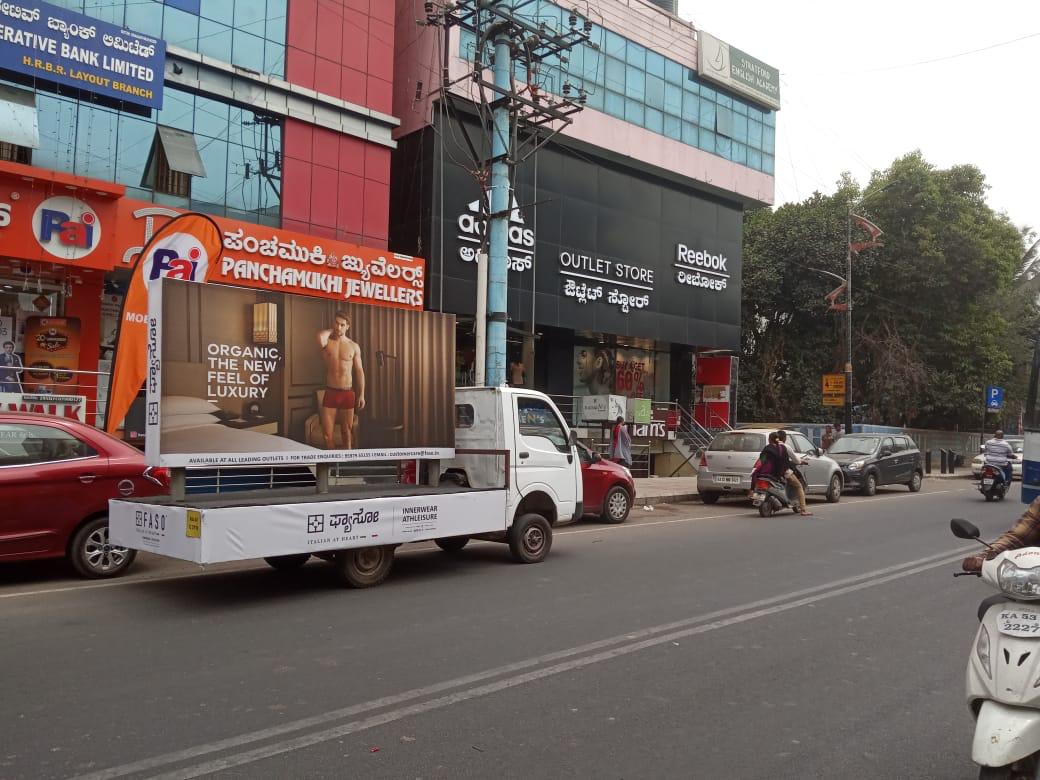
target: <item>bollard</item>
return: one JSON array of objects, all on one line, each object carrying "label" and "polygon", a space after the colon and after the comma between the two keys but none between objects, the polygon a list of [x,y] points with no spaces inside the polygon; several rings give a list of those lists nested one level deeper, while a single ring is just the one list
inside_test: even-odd
[{"label": "bollard", "polygon": [[949,473],[953,475],[957,466],[958,454],[951,449],[948,456],[949,462]]},{"label": "bollard", "polygon": [[927,449],[924,453],[924,457],[925,473],[930,476],[932,472],[932,451]]},{"label": "bollard", "polygon": [[947,474],[948,462],[948,451],[944,448],[940,448],[940,474]]}]

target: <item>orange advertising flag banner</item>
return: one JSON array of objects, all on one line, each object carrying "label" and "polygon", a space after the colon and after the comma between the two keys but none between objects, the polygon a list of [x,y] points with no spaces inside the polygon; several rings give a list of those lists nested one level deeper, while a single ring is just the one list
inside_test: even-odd
[{"label": "orange advertising flag banner", "polygon": [[212,271],[220,259],[223,249],[223,238],[219,228],[211,217],[195,213],[186,213],[172,219],[157,230],[140,253],[133,270],[120,319],[110,382],[106,419],[106,430],[113,434],[123,422],[148,373],[147,339],[148,325],[148,283],[164,277],[199,282],[212,278]]}]

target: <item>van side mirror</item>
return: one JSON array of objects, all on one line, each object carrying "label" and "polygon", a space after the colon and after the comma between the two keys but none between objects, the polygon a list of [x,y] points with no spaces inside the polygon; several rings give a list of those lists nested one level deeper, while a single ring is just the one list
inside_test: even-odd
[{"label": "van side mirror", "polygon": [[576,430],[571,429],[569,433],[568,440],[568,444],[572,447],[576,445],[578,440]]},{"label": "van side mirror", "polygon": [[951,532],[957,537],[963,539],[978,539],[980,535],[980,531],[975,525],[964,519],[955,518],[950,521]]}]

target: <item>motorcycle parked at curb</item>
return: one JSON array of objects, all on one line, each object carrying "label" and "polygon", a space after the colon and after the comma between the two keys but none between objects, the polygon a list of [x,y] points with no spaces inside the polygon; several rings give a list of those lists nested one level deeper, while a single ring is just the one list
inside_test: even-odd
[{"label": "motorcycle parked at curb", "polygon": [[986,501],[1003,500],[1011,486],[1005,475],[1004,471],[998,466],[984,464],[981,470],[978,486],[978,490],[984,496]]},{"label": "motorcycle parked at curb", "polygon": [[[956,572],[954,576],[978,576],[1001,592],[984,600],[978,608],[979,623],[968,664],[966,682],[966,700],[976,724],[971,757],[980,767],[979,780],[1040,778],[1040,546],[1003,551],[983,564],[981,572]],[[953,519],[950,530],[959,538],[975,540],[989,548],[989,543],[981,541],[979,529],[965,520]]]},{"label": "motorcycle parked at curb", "polygon": [[761,517],[766,518],[771,516],[775,512],[785,508],[790,508],[795,514],[801,510],[797,502],[796,495],[787,480],[769,476],[757,476],[752,489],[751,502],[758,510]]}]

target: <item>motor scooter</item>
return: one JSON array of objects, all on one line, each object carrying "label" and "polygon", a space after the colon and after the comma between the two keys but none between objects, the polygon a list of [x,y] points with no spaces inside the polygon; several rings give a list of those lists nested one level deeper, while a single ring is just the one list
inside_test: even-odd
[{"label": "motor scooter", "polygon": [[[978,608],[979,623],[969,660],[966,679],[966,700],[976,724],[971,757],[980,767],[980,779],[1040,778],[1040,546],[1005,551],[984,562],[981,573],[957,572],[954,576],[976,575],[1002,592],[983,601]],[[950,522],[953,534],[959,538],[976,540],[988,547],[980,538],[979,529],[965,520],[955,519]]]},{"label": "motor scooter", "polygon": [[752,487],[751,502],[757,508],[761,517],[766,518],[771,516],[775,512],[787,507],[797,514],[800,510],[795,493],[788,481],[771,476],[757,476]]},{"label": "motor scooter", "polygon": [[984,464],[980,472],[978,491],[984,495],[986,502],[995,500],[1002,501],[1010,487],[1010,482],[1006,479],[1004,471],[1000,467]]}]

